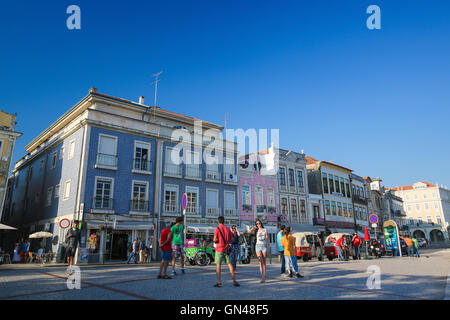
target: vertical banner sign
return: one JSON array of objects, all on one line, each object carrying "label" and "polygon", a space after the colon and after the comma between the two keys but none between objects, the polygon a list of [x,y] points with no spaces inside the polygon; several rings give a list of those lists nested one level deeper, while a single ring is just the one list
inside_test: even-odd
[{"label": "vertical banner sign", "polygon": [[82,223],[84,219],[84,203],[80,203],[79,218],[78,216],[79,224],[79,229],[83,228],[82,227]]},{"label": "vertical banner sign", "polygon": [[188,194],[184,193],[182,199],[183,218],[184,219],[183,223],[184,235],[185,242],[186,240],[186,233],[187,229],[186,224],[186,215],[187,199],[187,195]]},{"label": "vertical banner sign", "polygon": [[395,250],[400,254],[398,255],[402,256],[400,242],[397,225],[394,221],[390,220],[387,220],[383,225],[384,235],[386,247],[386,249],[391,250]]}]

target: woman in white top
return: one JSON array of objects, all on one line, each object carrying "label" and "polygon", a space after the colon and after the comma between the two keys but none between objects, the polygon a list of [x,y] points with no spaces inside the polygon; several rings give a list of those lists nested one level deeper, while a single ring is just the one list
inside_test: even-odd
[{"label": "woman in white top", "polygon": [[260,270],[262,278],[260,282],[263,283],[265,282],[266,272],[266,257],[268,250],[270,255],[270,245],[267,231],[264,227],[261,221],[257,219],[253,228],[248,232],[256,235],[256,240],[257,240],[255,248],[256,254],[260,263]]}]

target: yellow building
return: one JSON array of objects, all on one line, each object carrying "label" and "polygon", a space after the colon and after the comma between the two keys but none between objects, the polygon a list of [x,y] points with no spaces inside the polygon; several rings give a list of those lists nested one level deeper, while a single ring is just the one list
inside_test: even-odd
[{"label": "yellow building", "polygon": [[0,219],[2,214],[6,187],[8,175],[9,175],[10,167],[16,139],[23,134],[15,131],[16,119],[16,114],[10,114],[0,110]]}]

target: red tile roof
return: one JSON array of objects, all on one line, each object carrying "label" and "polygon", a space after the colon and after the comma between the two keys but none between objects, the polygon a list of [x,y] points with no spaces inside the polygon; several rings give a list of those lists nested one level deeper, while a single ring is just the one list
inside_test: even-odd
[{"label": "red tile roof", "polygon": [[[390,189],[394,191],[407,190],[411,190],[415,188],[411,185],[406,185],[408,186],[401,186]],[[423,183],[428,187],[435,187],[437,186],[424,181],[421,182]]]}]

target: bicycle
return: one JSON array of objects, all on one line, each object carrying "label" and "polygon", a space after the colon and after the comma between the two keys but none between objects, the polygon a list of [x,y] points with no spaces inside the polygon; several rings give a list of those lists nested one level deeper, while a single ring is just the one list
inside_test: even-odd
[{"label": "bicycle", "polygon": [[211,263],[210,257],[208,255],[203,249],[199,248],[195,251],[195,253],[192,252],[193,250],[186,251],[185,260],[185,262],[190,264],[191,265],[195,265],[195,264],[203,266],[205,266]]}]

